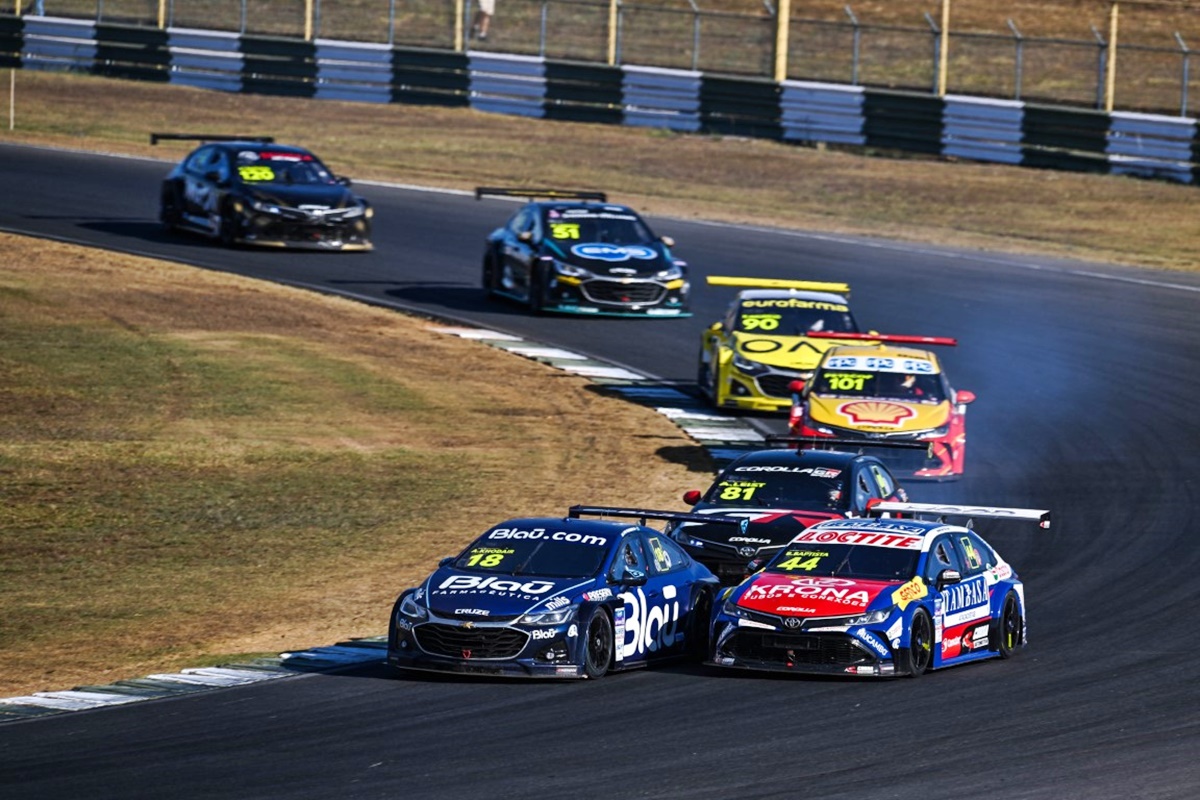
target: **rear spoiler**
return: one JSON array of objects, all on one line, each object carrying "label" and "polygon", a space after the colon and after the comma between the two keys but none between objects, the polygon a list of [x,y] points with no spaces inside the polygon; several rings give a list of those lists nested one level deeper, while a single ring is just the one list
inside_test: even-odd
[{"label": "rear spoiler", "polygon": [[916,344],[950,346],[957,346],[957,339],[949,337],[940,337],[913,335],[904,335],[869,333],[850,333],[817,331],[805,333],[804,336],[811,338],[817,338],[847,340],[858,340],[904,344]]},{"label": "rear spoiler", "polygon": [[584,515],[591,516],[639,519],[639,524],[644,526],[648,519],[676,522],[688,522],[706,524],[727,524],[737,526],[743,533],[748,529],[749,520],[742,517],[730,517],[718,515],[699,514],[688,512],[679,512],[613,507],[576,505],[569,508],[568,513],[569,518],[579,518]]},{"label": "rear spoiler", "polygon": [[607,194],[601,191],[582,191],[545,188],[534,189],[522,188],[488,187],[476,187],[475,192],[475,199],[479,200],[483,197],[487,196],[573,200],[607,202]]},{"label": "rear spoiler", "polygon": [[990,518],[1037,522],[1040,528],[1046,529],[1050,528],[1050,510],[1039,509],[920,503],[882,501],[872,505],[867,511],[872,517],[888,513],[910,514],[915,518],[931,516],[943,521],[948,517],[966,517],[969,521],[974,518]]},{"label": "rear spoiler", "polygon": [[850,294],[850,287],[847,283],[759,278],[749,278],[726,276],[710,276],[706,277],[707,284],[717,286],[727,286],[745,288],[765,288],[788,289],[830,292],[845,295]]},{"label": "rear spoiler", "polygon": [[207,142],[226,141],[244,141],[270,144],[276,142],[273,136],[256,136],[212,134],[168,133],[150,133],[150,145],[156,145],[161,141],[203,141]]},{"label": "rear spoiler", "polygon": [[912,449],[929,450],[930,442],[851,439],[785,435],[768,435],[765,440],[766,444],[776,446],[798,445],[797,449],[820,449],[826,446],[841,447],[857,450],[862,454],[862,448],[877,447],[900,449]]}]

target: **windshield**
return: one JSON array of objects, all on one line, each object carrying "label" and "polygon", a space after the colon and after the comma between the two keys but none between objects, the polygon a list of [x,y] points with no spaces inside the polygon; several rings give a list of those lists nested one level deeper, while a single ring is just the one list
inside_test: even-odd
[{"label": "windshield", "polygon": [[[455,568],[499,574],[559,578],[582,578],[595,576],[599,572],[608,551],[605,537],[545,532],[538,530],[523,533],[536,534],[542,532],[542,538],[512,540],[503,538],[506,529],[499,529],[484,535],[454,561]],[[578,537],[575,541],[556,540],[549,537],[554,535]]]},{"label": "windshield", "polygon": [[242,150],[237,155],[237,172],[241,182],[254,185],[265,184],[286,184],[299,185],[332,184],[336,182],[335,178],[320,161],[310,154],[261,150]]},{"label": "windshield", "polygon": [[833,332],[837,333],[858,332],[858,328],[847,304],[798,298],[747,298],[740,304],[735,329],[740,332],[795,336],[816,332]]},{"label": "windshield", "polygon": [[755,506],[767,508],[842,511],[848,507],[849,493],[846,488],[849,472],[838,468],[770,466],[735,467],[720,477],[708,491],[703,501],[716,506]]},{"label": "windshield", "polygon": [[889,581],[907,580],[914,576],[920,553],[919,549],[859,544],[824,543],[798,545],[794,544],[780,551],[767,567],[765,571],[779,574]]},{"label": "windshield", "polygon": [[546,231],[549,238],[562,243],[605,243],[621,245],[650,243],[656,239],[646,224],[636,215],[631,212],[603,208],[581,207],[564,209],[552,208],[546,210]]},{"label": "windshield", "polygon": [[833,395],[841,397],[894,399],[909,402],[941,403],[946,399],[939,374],[924,374],[878,371],[859,371],[822,369],[813,380],[813,392],[823,395]]}]

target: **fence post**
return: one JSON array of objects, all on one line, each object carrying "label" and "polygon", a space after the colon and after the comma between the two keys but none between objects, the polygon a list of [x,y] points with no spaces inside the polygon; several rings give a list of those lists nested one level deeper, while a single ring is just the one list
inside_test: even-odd
[{"label": "fence post", "polygon": [[157,29],[162,30],[166,29],[167,7],[167,0],[159,0],[157,14]]},{"label": "fence post", "polygon": [[776,23],[774,78],[775,82],[781,82],[787,79],[788,47],[790,20],[790,0],[779,0]]},{"label": "fence post", "polygon": [[454,31],[454,52],[461,53],[464,49],[464,14],[467,13],[464,7],[465,0],[455,0],[454,5],[455,14]]},{"label": "fence post", "polygon": [[1190,51],[1177,30],[1174,35],[1182,54],[1181,98],[1181,106],[1180,117],[1188,117],[1189,95],[1190,67]]},{"label": "fence post", "polygon": [[693,44],[692,69],[695,72],[698,68],[698,64],[700,48],[700,11],[694,0],[688,0],[693,12]]},{"label": "fence post", "polygon": [[850,20],[853,27],[852,42],[852,69],[851,84],[857,87],[860,61],[861,36],[860,24],[849,5],[845,5],[844,10]]},{"label": "fence post", "polygon": [[950,8],[951,0],[942,0],[941,15],[940,58],[938,69],[938,80],[937,93],[938,97],[944,97],[947,90],[948,68],[949,32]]},{"label": "fence post", "polygon": [[540,11],[539,38],[539,57],[544,58],[546,50],[547,22],[548,18],[548,0],[543,0]]},{"label": "fence post", "polygon": [[1015,43],[1014,88],[1014,99],[1019,101],[1021,97],[1023,74],[1023,38],[1012,19],[1008,19],[1007,23],[1014,36]]},{"label": "fence post", "polygon": [[1103,104],[1104,76],[1106,72],[1107,54],[1107,49],[1105,40],[1098,30],[1093,26],[1090,26],[1096,41],[1097,47],[1096,101],[1096,108],[1101,108]]},{"label": "fence post", "polygon": [[1112,113],[1114,105],[1115,82],[1117,57],[1119,2],[1113,0],[1110,9],[1110,22],[1108,52],[1109,50],[1105,82],[1105,109],[1106,113]]},{"label": "fence post", "polygon": [[395,41],[394,35],[395,31],[395,0],[389,0],[388,27],[389,25],[388,38],[388,43],[389,47],[394,47]]},{"label": "fence post", "polygon": [[940,52],[941,46],[940,31],[937,24],[928,12],[924,12],[924,17],[931,29],[933,85],[930,90],[937,93],[940,68]]},{"label": "fence post", "polygon": [[616,65],[618,3],[620,0],[609,0],[608,29],[607,58],[607,63],[610,67]]},{"label": "fence post", "polygon": [[304,21],[304,41],[311,42],[313,38],[313,27],[314,5],[314,0],[305,0]]}]

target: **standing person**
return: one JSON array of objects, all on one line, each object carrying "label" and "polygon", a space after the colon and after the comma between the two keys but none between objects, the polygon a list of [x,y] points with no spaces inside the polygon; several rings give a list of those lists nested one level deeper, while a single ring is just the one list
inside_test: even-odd
[{"label": "standing person", "polygon": [[477,0],[477,7],[472,26],[472,34],[477,37],[480,41],[486,41],[488,36],[489,25],[495,9],[495,0]]}]

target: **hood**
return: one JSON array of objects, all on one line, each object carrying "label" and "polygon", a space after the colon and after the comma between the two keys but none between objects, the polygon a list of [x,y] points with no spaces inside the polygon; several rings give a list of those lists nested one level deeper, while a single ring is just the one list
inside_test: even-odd
[{"label": "hood", "polygon": [[647,278],[674,265],[670,259],[660,243],[620,245],[594,242],[577,242],[570,245],[547,241],[546,253],[559,260],[601,276],[616,278]]},{"label": "hood", "polygon": [[905,584],[898,582],[872,581],[830,577],[796,576],[777,573],[760,573],[741,588],[737,602],[739,606],[758,612],[782,616],[831,617],[859,614],[867,609],[882,593],[893,591]]},{"label": "hood", "polygon": [[299,208],[303,206],[314,206],[322,208],[345,208],[357,205],[355,197],[348,188],[339,184],[296,184],[292,185],[273,183],[268,185],[258,185],[248,190],[249,196],[264,202],[290,208]]},{"label": "hood", "polygon": [[827,350],[835,346],[850,344],[849,340],[825,339],[815,339],[804,336],[765,335],[761,333],[735,331],[733,335],[734,347],[738,355],[748,360],[786,369],[805,372],[815,370]]},{"label": "hood", "polygon": [[949,401],[933,404],[881,398],[836,398],[810,394],[808,398],[808,410],[810,418],[813,422],[861,431],[885,433],[928,430],[947,424],[952,407]]},{"label": "hood", "polygon": [[726,524],[683,523],[682,531],[688,536],[712,543],[726,544],[736,547],[752,547],[757,548],[787,545],[798,533],[818,522],[845,517],[842,513],[835,511],[769,509],[744,507],[712,506],[700,504],[693,509],[696,514],[717,514],[750,519],[750,523],[745,532]]},{"label": "hood", "polygon": [[597,585],[596,578],[548,578],[525,575],[512,576],[504,573],[485,573],[460,570],[450,567],[442,567],[427,579],[425,586],[427,605],[435,614],[462,617],[465,611],[484,612],[471,614],[482,621],[492,617],[514,617],[538,608],[550,610],[544,603],[558,597],[565,597],[570,601],[576,600],[581,593]]}]

